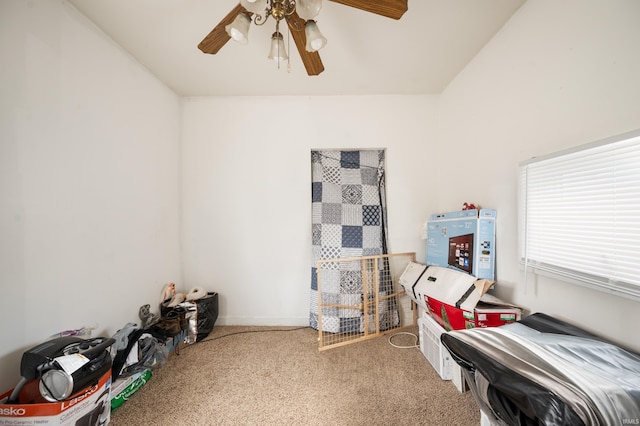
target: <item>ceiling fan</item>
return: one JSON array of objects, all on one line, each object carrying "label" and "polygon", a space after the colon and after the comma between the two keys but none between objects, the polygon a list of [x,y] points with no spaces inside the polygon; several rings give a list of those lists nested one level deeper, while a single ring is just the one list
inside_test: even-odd
[{"label": "ceiling fan", "polygon": [[[317,50],[327,41],[318,32],[312,17],[313,13],[319,12],[322,0],[241,0],[197,46],[203,53],[216,54],[232,37],[229,33],[233,34],[234,39],[246,42],[246,34],[242,35],[235,29],[231,30],[227,27],[236,25],[238,20],[247,28],[252,19],[255,24],[262,25],[271,15],[276,21],[276,32],[272,35],[272,52],[281,46],[284,52],[284,44],[273,44],[278,42],[282,43],[282,37],[277,27],[282,19],[286,21],[308,75],[318,75],[325,70]],[[328,0],[341,4],[397,20],[401,18],[408,8],[407,4],[408,0]],[[325,41],[314,43],[312,47],[308,46],[305,28],[310,26]],[[272,53],[274,58],[280,58],[279,54]]]}]

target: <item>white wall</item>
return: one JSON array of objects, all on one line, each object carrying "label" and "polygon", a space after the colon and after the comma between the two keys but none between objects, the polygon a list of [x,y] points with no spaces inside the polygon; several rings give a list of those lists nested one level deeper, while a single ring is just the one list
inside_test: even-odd
[{"label": "white wall", "polygon": [[[596,0],[529,0],[442,94],[439,110],[439,132],[438,142],[440,158],[452,160],[440,162],[437,209],[441,211],[456,209],[465,200],[498,210],[497,231],[497,294],[530,310],[553,314],[613,339],[619,343],[640,350],[640,303],[546,278],[530,278],[526,293],[523,273],[517,263],[516,185],[518,161],[640,128],[640,27],[637,23],[640,12],[640,2],[633,0],[600,1]],[[453,178],[465,171],[470,179]]]},{"label": "white wall", "polygon": [[138,307],[145,303],[157,304],[162,286],[169,280],[181,281],[179,228],[179,170],[180,100],[71,7],[60,1],[1,1],[0,6],[0,217],[0,394],[18,383],[21,353],[55,333],[84,326],[98,326],[93,335],[111,335],[128,321],[137,321]]},{"label": "white wall", "polygon": [[420,238],[420,231],[426,214],[435,208],[435,188],[429,184],[429,161],[434,150],[436,97],[420,96],[373,96],[369,97],[337,97],[193,98],[185,100],[183,124],[183,263],[185,284],[202,287],[220,294],[220,324],[308,325],[309,293],[311,274],[311,150],[335,148],[386,148],[387,194],[390,252],[416,251],[419,259],[424,259],[424,245]]}]

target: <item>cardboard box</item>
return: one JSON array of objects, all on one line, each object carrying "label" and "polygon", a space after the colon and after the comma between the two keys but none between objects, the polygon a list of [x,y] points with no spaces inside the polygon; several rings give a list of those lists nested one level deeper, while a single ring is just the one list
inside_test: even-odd
[{"label": "cardboard box", "polygon": [[503,306],[487,305],[481,302],[471,310],[461,309],[433,298],[425,296],[428,300],[428,305],[431,315],[448,331],[474,328],[495,327],[511,323],[521,319],[522,309],[505,305]]},{"label": "cardboard box", "polygon": [[521,319],[522,309],[514,305],[506,303],[488,294],[487,291],[494,285],[493,281],[478,279],[469,274],[444,267],[422,265],[411,261],[400,278],[400,283],[408,294],[420,307],[431,315],[446,331],[482,327],[500,326]]},{"label": "cardboard box", "polygon": [[[110,403],[111,371],[107,371],[98,381],[96,385],[88,387],[61,402],[37,402],[29,404],[0,404],[0,425],[105,425],[109,423],[111,410]],[[26,393],[30,395],[39,395],[37,388],[39,384],[39,380],[32,380],[23,387],[21,394]],[[10,396],[12,390],[0,396],[0,401],[5,401]]]},{"label": "cardboard box", "polygon": [[120,378],[114,382],[111,391],[112,398],[111,399],[111,409],[114,410],[123,404],[151,378],[152,374],[151,370],[148,369],[124,378]]},{"label": "cardboard box", "polygon": [[467,274],[435,266],[429,266],[417,285],[418,290],[424,299],[430,313],[436,321],[442,325],[447,331],[473,328],[478,327],[494,327],[514,322],[521,319],[522,309],[514,305],[506,303],[486,293],[494,285],[494,281],[482,280],[471,280]]},{"label": "cardboard box", "polygon": [[480,210],[466,210],[432,215],[427,225],[426,265],[446,267],[465,272],[481,279],[495,280],[495,232],[496,210],[482,209]]},{"label": "cardboard box", "polygon": [[502,325],[520,320],[522,316],[523,309],[516,305],[505,302],[492,295],[485,293],[481,298],[475,309],[477,313],[476,318],[476,327],[490,327]]}]

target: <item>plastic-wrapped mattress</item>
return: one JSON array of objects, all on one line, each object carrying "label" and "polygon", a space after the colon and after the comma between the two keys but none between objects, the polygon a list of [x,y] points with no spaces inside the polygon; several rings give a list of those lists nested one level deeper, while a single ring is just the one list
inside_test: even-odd
[{"label": "plastic-wrapped mattress", "polygon": [[478,328],[441,334],[442,343],[451,353],[454,360],[461,366],[470,388],[481,410],[496,424],[519,425],[609,425],[640,424],[640,355],[608,342],[579,328],[541,313],[537,313],[515,323],[495,328]]}]

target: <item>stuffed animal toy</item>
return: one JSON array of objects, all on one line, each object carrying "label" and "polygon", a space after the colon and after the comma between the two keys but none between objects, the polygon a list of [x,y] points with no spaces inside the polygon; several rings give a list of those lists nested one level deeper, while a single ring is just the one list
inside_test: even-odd
[{"label": "stuffed animal toy", "polygon": [[194,301],[198,300],[207,296],[207,292],[201,287],[195,287],[189,291],[186,296],[186,301]]},{"label": "stuffed animal toy", "polygon": [[160,303],[163,305],[168,305],[175,296],[176,294],[175,284],[173,283],[168,283],[162,290]]},{"label": "stuffed animal toy", "polygon": [[146,328],[154,324],[159,321],[159,315],[155,314],[150,311],[150,304],[145,304],[140,307],[139,312],[139,318],[141,319],[143,328]]},{"label": "stuffed animal toy", "polygon": [[180,293],[176,292],[175,285],[174,283],[168,283],[163,289],[161,296],[161,306],[163,307],[170,308],[175,307],[179,304],[185,301],[186,296],[184,293]]}]

